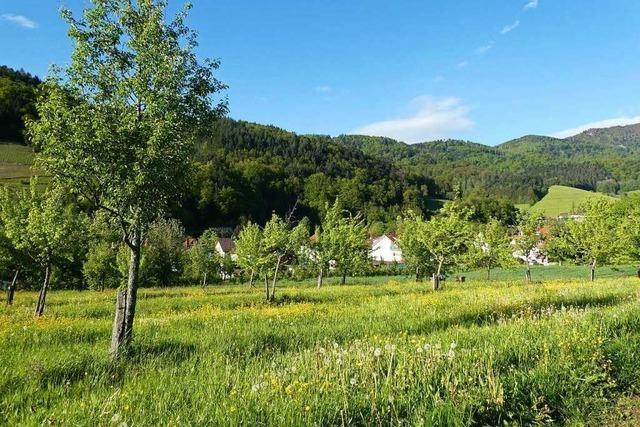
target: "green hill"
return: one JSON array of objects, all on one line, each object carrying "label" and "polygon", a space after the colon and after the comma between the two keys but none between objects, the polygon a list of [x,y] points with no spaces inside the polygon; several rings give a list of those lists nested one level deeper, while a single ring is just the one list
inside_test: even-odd
[{"label": "green hill", "polygon": [[20,184],[28,182],[30,176],[33,175],[31,166],[33,162],[34,156],[33,150],[29,147],[17,144],[0,142],[0,184]]},{"label": "green hill", "polygon": [[540,214],[551,217],[557,216],[563,213],[573,213],[578,212],[580,205],[590,198],[605,198],[618,200],[614,198],[601,193],[592,192],[570,187],[562,186],[552,186],[549,190],[548,194],[531,208],[531,212],[535,214]]}]

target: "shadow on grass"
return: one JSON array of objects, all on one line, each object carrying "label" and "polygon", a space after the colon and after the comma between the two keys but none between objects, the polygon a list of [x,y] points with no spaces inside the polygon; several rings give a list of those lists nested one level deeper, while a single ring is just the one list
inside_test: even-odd
[{"label": "shadow on grass", "polygon": [[192,357],[198,349],[196,345],[191,343],[186,343],[174,340],[166,340],[157,342],[134,342],[127,354],[127,362],[131,363],[142,364],[148,363],[150,358],[162,363],[170,363],[175,364],[180,363]]}]

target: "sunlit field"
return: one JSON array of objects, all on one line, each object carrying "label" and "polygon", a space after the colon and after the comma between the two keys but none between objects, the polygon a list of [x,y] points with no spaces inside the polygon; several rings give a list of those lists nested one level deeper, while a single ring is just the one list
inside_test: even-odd
[{"label": "sunlit field", "polygon": [[33,319],[32,312],[37,294],[18,292],[14,307],[0,309],[0,422],[9,425],[318,425],[461,425],[592,424],[620,398],[640,391],[640,279],[616,278],[596,281],[552,281],[524,286],[521,281],[449,283],[436,294],[426,284],[395,281],[330,286],[317,290],[309,284],[291,284],[277,290],[275,304],[264,304],[261,290],[242,285],[141,290],[136,321],[135,342],[126,365],[110,366],[106,353],[109,344],[114,292],[51,292],[45,318]]}]

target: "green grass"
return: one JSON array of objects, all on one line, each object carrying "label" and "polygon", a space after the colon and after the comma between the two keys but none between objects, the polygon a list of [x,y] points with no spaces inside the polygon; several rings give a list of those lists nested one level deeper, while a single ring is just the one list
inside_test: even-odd
[{"label": "green grass", "polygon": [[550,217],[555,217],[562,213],[575,213],[582,203],[591,198],[608,198],[616,201],[616,199],[601,193],[597,193],[569,187],[561,186],[552,186],[549,190],[548,194],[533,206],[530,211],[535,214],[541,214]]},{"label": "green grass", "polygon": [[107,357],[114,292],[51,292],[45,318],[36,320],[31,317],[37,294],[19,291],[15,307],[0,309],[0,422],[9,425],[218,425],[455,425],[585,424],[610,408],[622,395],[640,392],[640,307],[638,278],[585,281],[554,281],[523,286],[522,281],[446,283],[444,290],[435,294],[424,284],[391,281],[314,289],[313,284],[290,284],[278,290],[276,304],[264,304],[261,291],[242,286],[142,290],[139,297],[135,341],[126,366],[108,364]]},{"label": "green grass", "polygon": [[[17,144],[0,141],[0,185],[23,186],[28,184],[30,179],[35,173],[32,167],[34,161],[35,155],[32,148]],[[48,181],[48,177],[42,177],[39,184],[44,184]]]}]

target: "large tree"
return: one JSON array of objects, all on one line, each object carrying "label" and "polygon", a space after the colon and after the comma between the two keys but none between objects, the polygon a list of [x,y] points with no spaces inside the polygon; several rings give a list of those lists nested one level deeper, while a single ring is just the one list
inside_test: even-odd
[{"label": "large tree", "polygon": [[63,10],[63,17],[70,26],[69,35],[75,45],[70,65],[47,79],[47,96],[39,100],[37,107],[40,118],[28,125],[30,137],[40,150],[39,165],[72,191],[82,195],[97,208],[107,211],[119,222],[124,241],[129,248],[130,256],[127,286],[118,293],[111,348],[112,357],[118,356],[131,340],[135,313],[142,242],[149,224],[164,212],[170,202],[181,192],[184,175],[190,168],[189,160],[194,132],[203,123],[226,112],[226,103],[221,101],[212,106],[212,96],[226,87],[213,76],[220,63],[212,61],[199,62],[195,55],[196,34],[184,25],[189,6],[168,22],[167,0],[93,0],[90,8],[85,9],[82,18],[75,18],[69,10]]}]

